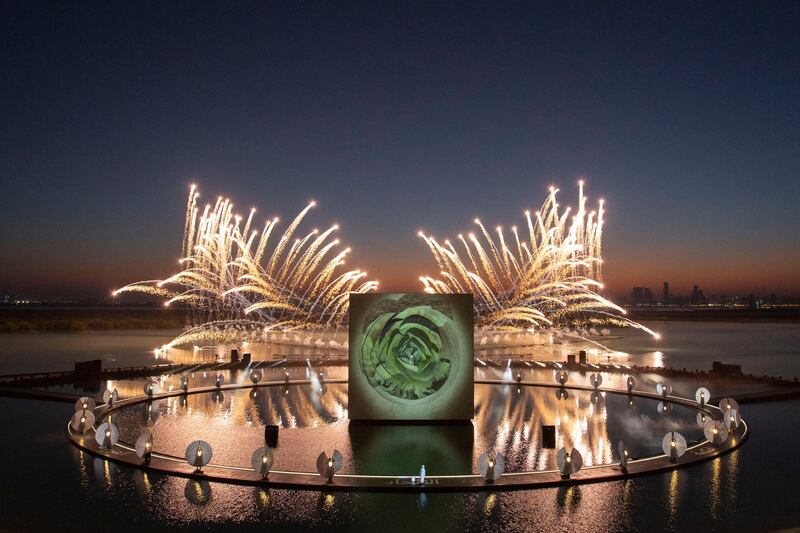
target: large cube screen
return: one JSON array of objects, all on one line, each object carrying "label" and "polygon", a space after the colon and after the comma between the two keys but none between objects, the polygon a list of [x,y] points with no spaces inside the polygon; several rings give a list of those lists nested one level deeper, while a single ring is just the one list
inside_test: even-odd
[{"label": "large cube screen", "polygon": [[349,353],[349,417],[354,420],[467,420],[473,418],[473,311],[472,296],[467,294],[373,294],[351,294],[350,301]]}]

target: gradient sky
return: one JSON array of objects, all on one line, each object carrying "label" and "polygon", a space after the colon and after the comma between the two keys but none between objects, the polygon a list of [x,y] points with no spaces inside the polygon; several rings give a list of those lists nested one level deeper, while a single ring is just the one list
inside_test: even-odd
[{"label": "gradient sky", "polygon": [[43,3],[6,1],[0,4],[1,127],[0,294],[100,294],[128,282],[173,273],[181,239],[183,209],[189,183],[197,182],[204,200],[227,194],[245,211],[255,205],[264,218],[278,213],[286,221],[313,198],[318,202],[307,228],[340,222],[342,239],[355,249],[351,261],[381,281],[383,289],[419,289],[418,275],[436,271],[417,229],[442,237],[470,229],[475,215],[489,225],[521,223],[524,208],[538,209],[552,183],[562,188],[562,204],[574,204],[577,178],[585,177],[590,200],[607,199],[608,216],[605,231],[606,280],[612,295],[669,280],[675,294],[687,294],[695,282],[711,293],[763,292],[800,293],[800,2],[524,3],[250,2],[161,2]]}]

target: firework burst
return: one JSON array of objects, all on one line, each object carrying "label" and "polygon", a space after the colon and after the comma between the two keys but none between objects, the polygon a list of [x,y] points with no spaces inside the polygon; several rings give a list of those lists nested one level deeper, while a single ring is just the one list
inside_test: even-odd
[{"label": "firework burst", "polygon": [[602,295],[602,233],[605,213],[603,200],[599,201],[596,209],[588,210],[581,180],[577,209],[562,208],[557,201],[558,190],[552,187],[541,209],[533,214],[525,211],[525,228],[521,231],[513,225],[509,236],[500,225],[493,234],[476,218],[477,230],[466,235],[460,234],[455,244],[449,240],[440,241],[422,232],[418,233],[429,247],[440,270],[440,277],[420,276],[426,293],[468,292],[474,295],[476,326],[488,329],[563,329],[610,325],[640,328],[658,338],[656,333],[643,326],[624,317],[626,311]]},{"label": "firework burst", "polygon": [[214,205],[207,204],[200,212],[197,202],[199,193],[193,184],[187,201],[182,249],[181,271],[165,279],[137,282],[118,289],[113,293],[137,292],[163,297],[167,306],[180,302],[189,309],[189,327],[166,347],[207,341],[234,342],[255,339],[271,330],[326,330],[340,326],[347,317],[350,294],[370,291],[377,288],[377,282],[366,280],[366,272],[360,270],[340,271],[350,248],[340,249],[339,240],[330,238],[339,226],[334,225],[322,232],[316,229],[297,237],[303,219],[316,203],[311,201],[281,233],[276,230],[280,221],[277,217],[267,221],[260,232],[254,228],[255,207],[246,218],[236,214],[231,200],[219,197]]}]

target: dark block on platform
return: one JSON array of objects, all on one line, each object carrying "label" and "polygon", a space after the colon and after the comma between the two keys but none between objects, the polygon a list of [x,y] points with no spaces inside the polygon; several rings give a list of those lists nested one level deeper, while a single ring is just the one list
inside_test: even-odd
[{"label": "dark block on platform", "polygon": [[252,358],[251,353],[244,353],[242,357],[242,362],[245,366],[249,366],[251,364]]},{"label": "dark block on platform", "polygon": [[278,448],[279,426],[275,425],[265,425],[265,442],[267,447],[274,448]]},{"label": "dark block on platform", "polygon": [[239,351],[236,349],[232,349],[230,353],[230,362],[233,363],[238,363],[239,361]]},{"label": "dark block on platform", "polygon": [[719,375],[728,376],[739,376],[743,375],[741,365],[733,364],[727,364],[717,361],[713,361],[712,366],[712,372]]},{"label": "dark block on platform", "polygon": [[581,350],[579,353],[579,363],[582,364],[586,364],[587,362],[587,353],[585,350]]},{"label": "dark block on platform", "polygon": [[87,374],[100,373],[102,369],[102,360],[94,360],[75,362],[74,367],[75,373],[80,374]]},{"label": "dark block on platform", "polygon": [[554,425],[542,425],[542,449],[555,449],[556,445],[556,429]]}]

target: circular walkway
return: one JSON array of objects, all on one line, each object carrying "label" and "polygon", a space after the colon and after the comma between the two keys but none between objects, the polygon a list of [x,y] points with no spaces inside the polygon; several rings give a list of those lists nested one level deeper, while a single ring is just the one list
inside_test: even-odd
[{"label": "circular walkway", "polygon": [[[265,480],[248,467],[227,465],[208,464],[199,473],[181,457],[154,452],[149,463],[145,464],[136,454],[132,445],[121,440],[109,450],[101,448],[95,439],[93,432],[78,434],[71,429],[68,422],[66,428],[67,436],[74,445],[89,453],[112,461],[148,471],[208,481],[248,485],[266,485],[278,488],[324,490],[376,491],[426,491],[502,490],[525,489],[615,480],[671,470],[711,459],[732,451],[741,445],[749,436],[747,424],[743,421],[725,442],[718,446],[705,441],[690,446],[684,455],[673,463],[665,454],[629,460],[627,470],[623,472],[618,463],[587,466],[569,478],[563,478],[558,470],[507,472],[495,482],[488,482],[478,474],[426,476],[424,484],[417,481],[412,484],[412,476],[398,476],[339,473],[329,482],[315,472],[284,471],[272,470]],[[103,405],[95,409],[96,419],[100,421],[114,411],[146,402],[178,396],[248,388],[311,384],[310,380],[267,381],[259,384],[228,384],[219,388],[212,386],[191,389],[187,392],[179,390],[153,394],[152,399],[144,395],[118,401],[111,407]],[[633,390],[629,396],[658,400],[666,400],[719,418],[721,414],[719,408],[709,405],[701,406],[692,400],[675,396],[662,397],[654,393]],[[556,388],[560,385],[533,382],[498,380],[474,380],[478,384]],[[627,391],[600,387],[596,389],[588,386],[566,385],[565,389],[591,391],[595,390],[611,394],[629,395]],[[325,383],[347,383],[347,379],[328,379]]]}]

